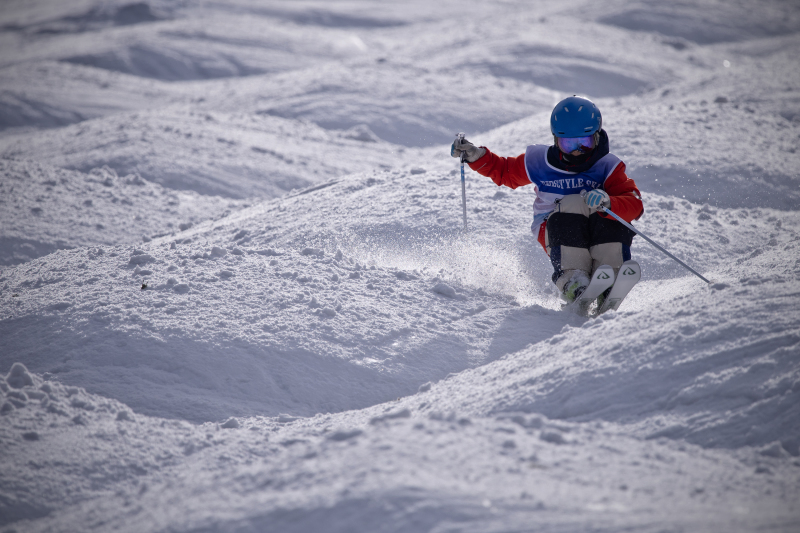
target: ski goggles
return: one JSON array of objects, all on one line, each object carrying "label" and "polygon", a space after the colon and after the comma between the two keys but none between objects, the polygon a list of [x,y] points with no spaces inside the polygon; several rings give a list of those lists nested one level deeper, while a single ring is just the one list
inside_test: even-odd
[{"label": "ski goggles", "polygon": [[577,137],[556,137],[556,143],[559,149],[563,152],[569,154],[573,152],[578,151],[585,153],[592,151],[596,146],[596,135],[589,135],[591,136]]}]

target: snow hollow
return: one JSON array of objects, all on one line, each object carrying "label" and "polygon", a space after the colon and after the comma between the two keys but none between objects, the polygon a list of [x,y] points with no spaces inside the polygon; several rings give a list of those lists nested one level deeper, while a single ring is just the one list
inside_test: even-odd
[{"label": "snow hollow", "polygon": [[[0,13],[0,532],[76,531],[245,532],[800,531],[800,256],[800,7],[777,0],[671,3],[650,1],[504,2],[253,1],[7,0]],[[530,232],[532,187],[510,190],[468,170],[466,181],[469,232],[463,231],[460,172],[448,149],[456,131],[504,156],[519,156],[530,143],[550,144],[549,115],[556,101],[576,93],[592,98],[601,109],[611,145],[642,192],[646,212],[634,225],[710,279],[707,285],[638,237],[631,250],[644,275],[620,309],[590,319],[562,309],[549,261]]]}]

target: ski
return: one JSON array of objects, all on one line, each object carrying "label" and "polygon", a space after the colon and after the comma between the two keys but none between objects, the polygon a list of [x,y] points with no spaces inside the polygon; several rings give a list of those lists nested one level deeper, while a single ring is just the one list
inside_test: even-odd
[{"label": "ski", "polygon": [[587,315],[589,307],[595,299],[599,297],[606,290],[613,285],[615,280],[614,271],[612,267],[608,265],[602,265],[596,269],[588,286],[580,296],[579,301],[579,312]]},{"label": "ski", "polygon": [[597,316],[611,309],[616,310],[630,291],[641,278],[641,269],[639,265],[636,261],[630,260],[623,263],[619,270],[618,276],[609,293],[600,306],[595,316]]}]

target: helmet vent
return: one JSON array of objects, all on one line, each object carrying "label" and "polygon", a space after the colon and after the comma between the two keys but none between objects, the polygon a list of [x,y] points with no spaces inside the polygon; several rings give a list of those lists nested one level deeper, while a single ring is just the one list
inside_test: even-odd
[{"label": "helmet vent", "polygon": [[578,109],[579,113],[581,110],[582,112],[583,106],[580,106]]},{"label": "helmet vent", "polygon": [[568,114],[569,110],[566,106],[564,108],[565,112],[567,112]]}]

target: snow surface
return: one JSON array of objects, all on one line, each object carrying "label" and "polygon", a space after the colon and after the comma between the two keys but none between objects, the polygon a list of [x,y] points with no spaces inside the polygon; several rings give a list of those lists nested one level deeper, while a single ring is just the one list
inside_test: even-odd
[{"label": "snow surface", "polygon": [[[623,0],[562,6],[548,2],[165,2],[12,0],[0,10],[0,373],[0,531],[654,531],[800,531],[800,157],[796,149],[800,134],[800,8],[777,0],[677,3]],[[462,230],[459,173],[446,145],[456,130],[504,155],[519,155],[528,143],[550,143],[548,116],[554,102],[573,91],[590,95],[602,109],[613,152],[622,158],[644,195],[645,214],[635,225],[712,280],[708,286],[637,237],[632,248],[644,277],[619,310],[591,320],[563,310],[549,278],[552,267],[529,231],[533,191],[502,189],[471,171],[467,178],[469,233]]]},{"label": "snow surface", "polygon": [[220,217],[246,204],[222,197],[206,196],[190,191],[170,190],[142,179],[137,173],[121,177],[107,166],[80,173],[28,160],[1,159],[0,167],[4,179],[0,183],[0,199],[3,234],[0,238],[0,265],[18,264],[59,249],[102,244],[136,243],[169,233],[175,234],[211,216]]}]

